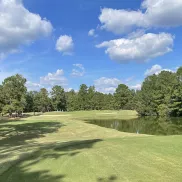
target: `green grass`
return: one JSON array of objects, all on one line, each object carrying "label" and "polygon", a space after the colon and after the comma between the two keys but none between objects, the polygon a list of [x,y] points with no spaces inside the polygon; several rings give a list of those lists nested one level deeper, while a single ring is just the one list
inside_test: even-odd
[{"label": "green grass", "polygon": [[59,112],[47,113],[41,116],[32,116],[20,121],[0,121],[0,181],[5,182],[70,182],[120,182],[127,181],[138,182],[155,181],[174,182],[181,181],[182,177],[182,136],[151,136],[126,133],[119,132],[115,130],[104,128],[86,123],[84,120],[91,119],[105,119],[120,118],[128,119],[136,117],[136,112],[128,111],[92,111],[88,112],[77,112],[63,113]]}]

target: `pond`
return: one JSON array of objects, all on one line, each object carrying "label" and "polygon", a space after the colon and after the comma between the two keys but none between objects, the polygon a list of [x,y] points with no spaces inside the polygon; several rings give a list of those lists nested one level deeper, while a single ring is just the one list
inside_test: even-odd
[{"label": "pond", "polygon": [[93,120],[88,121],[89,123],[97,125],[103,127],[115,129],[119,131],[125,132],[142,134],[159,135],[181,135],[182,133],[182,118],[175,118],[161,119],[150,117],[141,117],[143,118],[139,118],[130,120],[107,119]]}]

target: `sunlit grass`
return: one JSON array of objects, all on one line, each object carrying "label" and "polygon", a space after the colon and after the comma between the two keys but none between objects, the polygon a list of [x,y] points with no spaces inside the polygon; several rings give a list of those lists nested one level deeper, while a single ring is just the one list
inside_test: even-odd
[{"label": "sunlit grass", "polygon": [[[160,136],[162,137],[123,133],[115,130],[104,128],[86,123],[85,120],[89,119],[104,118],[112,119],[116,118],[121,119],[129,119],[137,117],[136,111],[87,111],[85,112],[56,112],[46,113],[41,116],[32,116],[18,121],[14,120],[8,121],[0,120],[0,175],[0,181],[17,182],[21,181],[32,182],[83,182],[88,182],[137,181],[143,182],[150,181],[181,181],[182,177],[182,136]],[[11,168],[10,167],[18,161],[23,161]]]}]

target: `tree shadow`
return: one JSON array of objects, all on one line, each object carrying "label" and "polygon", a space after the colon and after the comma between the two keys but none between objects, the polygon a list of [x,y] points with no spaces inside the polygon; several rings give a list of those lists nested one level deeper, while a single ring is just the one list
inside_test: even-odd
[{"label": "tree shadow", "polygon": [[93,144],[98,143],[96,142],[100,142],[103,140],[99,139],[94,139],[92,140],[88,140],[78,141],[74,141],[66,142],[54,148],[55,151],[65,151],[63,152],[68,151],[80,150],[85,149],[92,148]]},{"label": "tree shadow", "polygon": [[[64,125],[59,122],[35,122],[33,123],[27,123],[14,125],[10,124],[1,124],[0,127],[0,146],[18,146],[26,144],[26,140],[30,140],[36,138],[44,137],[45,135],[46,134],[56,132],[60,129],[59,128],[63,127]],[[21,121],[23,122],[22,119]]]},{"label": "tree shadow", "polygon": [[0,181],[7,182],[11,181],[16,182],[20,182],[24,181],[29,182],[62,182],[65,177],[65,175],[52,175],[49,170],[40,170],[32,172],[29,171],[29,173],[26,168],[19,166],[17,166],[12,169],[11,169],[3,175],[0,175]]},{"label": "tree shadow", "polygon": [[35,164],[48,159],[54,159],[56,160],[63,156],[74,157],[79,154],[85,149],[91,149],[97,142],[101,142],[103,140],[99,139],[94,139],[92,140],[74,141],[65,142],[60,144],[56,144],[56,146],[52,144],[42,147],[41,150],[39,150],[34,153],[32,158],[29,159],[27,159],[33,161],[29,164],[34,165],[36,165]]},{"label": "tree shadow", "polygon": [[30,117],[31,117],[41,116],[43,114],[39,113],[38,113],[34,115],[30,114],[25,114],[21,117],[11,117],[11,118],[7,116],[1,117],[0,118],[0,124],[7,123],[11,123],[24,121],[22,120]]},{"label": "tree shadow", "polygon": [[[59,182],[64,181],[65,177],[67,176],[63,174],[59,175],[53,175],[52,168],[51,166],[54,165],[54,160],[58,160],[61,157],[65,156],[73,158],[74,157],[80,153],[84,151],[84,149],[91,149],[94,145],[96,143],[102,141],[102,140],[97,139],[94,140],[75,141],[60,143],[62,144],[56,144],[56,146],[52,144],[50,144],[40,149],[32,154],[32,156],[19,163],[12,167],[2,175],[0,175],[0,181],[6,182],[10,181],[17,182],[23,181],[30,182]],[[47,164],[44,169],[44,164]]]},{"label": "tree shadow", "polygon": [[117,176],[113,175],[109,176],[111,177],[105,178],[99,178],[98,177],[97,182],[113,182],[117,180]]}]

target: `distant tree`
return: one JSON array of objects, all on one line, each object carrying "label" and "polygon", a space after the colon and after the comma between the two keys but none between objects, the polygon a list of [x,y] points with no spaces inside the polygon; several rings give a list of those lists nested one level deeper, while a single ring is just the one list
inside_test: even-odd
[{"label": "distant tree", "polygon": [[104,110],[114,110],[115,100],[113,94],[105,94],[103,95],[104,99],[104,100],[102,108]]},{"label": "distant tree", "polygon": [[129,110],[135,110],[137,101],[136,97],[136,93],[138,93],[134,90],[130,90],[131,92],[131,97],[127,103],[124,107],[124,109]]},{"label": "distant tree", "polygon": [[34,110],[34,94],[33,93],[35,92],[31,91],[29,92],[27,92],[25,96],[26,101],[25,112],[33,112]]},{"label": "distant tree", "polygon": [[171,115],[176,116],[182,116],[182,67],[181,67],[177,70],[176,75],[177,78],[176,83],[173,88],[171,96],[171,100],[170,105]]},{"label": "distant tree", "polygon": [[95,87],[94,86],[90,86],[88,89],[88,99],[87,97],[88,101],[88,109],[90,110],[94,110],[95,108],[94,96],[96,91],[95,92]]},{"label": "distant tree", "polygon": [[122,84],[118,85],[118,86],[114,94],[115,102],[115,108],[118,109],[124,109],[127,104],[132,98],[132,92],[125,84]]},{"label": "distant tree", "polygon": [[[142,115],[161,115],[161,113],[168,113],[169,111],[169,115],[171,115],[171,113],[174,113],[173,109],[174,103],[174,99],[172,99],[172,95],[174,94],[175,89],[178,84],[177,83],[177,79],[176,74],[168,71],[163,71],[158,75],[154,75],[147,77],[143,83],[143,85],[140,94],[139,100],[140,106],[138,110],[137,111]],[[165,110],[168,111],[168,112],[163,111]]]},{"label": "distant tree", "polygon": [[70,111],[75,111],[80,110],[78,104],[78,103],[77,99],[78,101],[77,94],[72,88],[72,90],[66,93],[67,106],[67,110]]},{"label": "distant tree", "polygon": [[156,74],[146,77],[143,83],[141,90],[138,91],[130,90],[129,87],[123,84],[119,84],[114,94],[107,94],[96,91],[94,86],[86,87],[88,86],[84,84],[80,85],[80,88],[78,92],[72,90],[66,93],[61,86],[54,86],[50,94],[48,92],[44,87],[38,92],[35,91],[27,92],[27,89],[25,85],[26,79],[19,74],[6,78],[0,87],[0,113],[7,113],[11,116],[14,111],[17,115],[24,111],[29,112],[35,112],[39,111],[44,112],[55,110],[66,110],[70,111],[83,110],[102,110],[123,109],[127,109],[136,110],[139,114],[144,116],[148,115],[164,117],[167,116],[182,116],[182,67],[180,67],[176,73],[167,71],[163,71],[157,75]]},{"label": "distant tree", "polygon": [[66,97],[64,89],[60,86],[57,86],[57,85],[53,87],[51,93],[52,105],[53,103],[54,110],[60,110],[58,111],[63,110],[65,111],[66,109]]},{"label": "distant tree", "polygon": [[182,81],[182,67],[179,67],[176,73],[178,78],[181,83]]},{"label": "distant tree", "polygon": [[80,110],[88,110],[89,106],[88,99],[88,89],[87,85],[83,84],[80,86],[80,88],[78,94],[78,101],[77,99],[78,105]]},{"label": "distant tree", "polygon": [[38,111],[42,112],[46,112],[50,111],[51,105],[51,101],[49,97],[48,92],[45,88],[42,88],[35,96],[34,101],[35,107]]},{"label": "distant tree", "polygon": [[1,114],[5,103],[4,102],[4,96],[3,91],[3,87],[4,86],[0,85],[0,112]]},{"label": "distant tree", "polygon": [[19,113],[23,112],[24,109],[26,104],[25,95],[27,90],[25,85],[26,81],[26,79],[22,76],[18,74],[17,75],[9,77],[5,79],[2,85],[2,88],[4,96],[4,104],[5,104],[3,108],[3,112],[5,113],[9,113],[10,115],[11,116],[13,112]]},{"label": "distant tree", "polygon": [[105,106],[104,104],[105,104],[104,94],[99,92],[95,92],[93,99],[94,107],[95,110],[103,110]]}]

